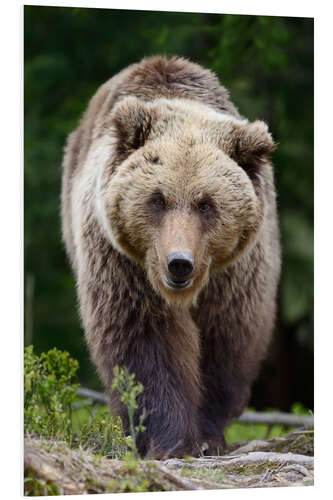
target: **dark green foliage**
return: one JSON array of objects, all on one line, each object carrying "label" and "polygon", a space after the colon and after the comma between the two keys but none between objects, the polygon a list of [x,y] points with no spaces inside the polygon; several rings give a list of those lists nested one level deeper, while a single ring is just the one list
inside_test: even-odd
[{"label": "dark green foliage", "polygon": [[299,18],[155,12],[73,8],[25,6],[25,275],[34,277],[34,294],[26,296],[26,344],[33,343],[38,353],[55,346],[67,350],[80,361],[79,377],[83,384],[98,388],[98,381],[85,349],[76,306],[75,286],[61,242],[59,208],[62,151],[66,136],[75,126],[88,101],[99,85],[123,68],[143,57],[159,53],[176,54],[188,57],[214,70],[224,85],[230,89],[232,99],[242,114],[251,119],[261,118],[267,121],[279,146],[274,156],[282,234],[283,266],[279,320],[279,340],[273,372],[277,378],[288,372],[285,383],[280,377],[274,393],[261,390],[254,393],[256,407],[272,406],[288,409],[296,399],[309,407],[313,406],[312,363],[313,323],[313,20]]}]

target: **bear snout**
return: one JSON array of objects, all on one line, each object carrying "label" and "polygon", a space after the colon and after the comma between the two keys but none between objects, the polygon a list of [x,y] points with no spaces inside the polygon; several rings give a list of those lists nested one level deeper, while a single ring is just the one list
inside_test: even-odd
[{"label": "bear snout", "polygon": [[189,278],[193,270],[194,264],[194,258],[190,252],[180,251],[170,253],[167,258],[168,270],[174,281],[183,281]]},{"label": "bear snout", "polygon": [[194,259],[191,253],[186,251],[176,251],[170,253],[167,258],[167,265],[169,276],[165,275],[164,278],[167,285],[172,288],[185,288],[190,282],[190,278],[192,274],[194,267]]}]

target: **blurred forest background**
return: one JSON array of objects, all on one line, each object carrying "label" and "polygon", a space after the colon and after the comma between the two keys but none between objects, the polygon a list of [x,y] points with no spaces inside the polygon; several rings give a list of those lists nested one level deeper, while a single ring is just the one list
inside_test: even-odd
[{"label": "blurred forest background", "polygon": [[279,146],[273,157],[275,167],[283,249],[283,271],[280,290],[280,303],[277,332],[269,357],[255,386],[251,403],[256,409],[275,408],[288,411],[293,403],[298,402],[313,409],[313,19],[256,16],[205,14],[24,6],[25,99],[25,144],[24,149],[25,171],[25,345],[33,343],[38,354],[55,346],[69,351],[80,363],[80,382],[91,388],[101,388],[86,349],[78,315],[74,282],[61,240],[59,205],[62,154],[66,136],[76,125],[91,96],[102,83],[127,65],[149,55],[164,54],[185,56],[215,71],[241,113],[251,120],[266,119]]}]

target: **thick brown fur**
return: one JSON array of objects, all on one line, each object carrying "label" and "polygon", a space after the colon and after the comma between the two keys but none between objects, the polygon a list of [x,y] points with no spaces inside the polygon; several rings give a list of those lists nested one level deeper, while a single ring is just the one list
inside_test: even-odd
[{"label": "thick brown fur", "polygon": [[[214,74],[198,65],[181,58],[154,57],[129,67],[101,86],[93,98],[77,129],[69,136],[63,166],[62,207],[63,239],[76,276],[81,315],[89,349],[111,399],[111,411],[121,416],[128,430],[126,413],[117,393],[111,391],[114,365],[126,366],[143,383],[145,390],[140,402],[138,415],[144,412],[146,430],[138,439],[140,454],[152,457],[177,456],[197,453],[204,441],[209,443],[209,453],[218,452],[223,446],[222,431],[227,423],[242,412],[249,400],[250,390],[270,341],[275,320],[276,294],[280,268],[280,253],[273,173],[268,157],[275,147],[266,125],[259,121],[251,123],[241,117]],[[181,290],[167,286],[167,256],[178,250],[190,252],[194,260],[194,268],[189,285]]]}]

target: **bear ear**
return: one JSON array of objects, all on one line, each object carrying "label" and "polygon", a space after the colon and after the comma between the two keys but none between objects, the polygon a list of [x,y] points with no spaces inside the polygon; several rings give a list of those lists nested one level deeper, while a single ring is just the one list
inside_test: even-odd
[{"label": "bear ear", "polygon": [[260,167],[273,151],[275,150],[276,146],[268,129],[267,124],[262,121],[256,121],[252,123],[232,124],[232,130],[229,130],[229,138],[223,134],[221,138],[222,146],[229,156],[235,160],[248,174],[250,178],[254,179]]},{"label": "bear ear", "polygon": [[113,115],[112,122],[114,126],[116,135],[119,156],[128,155],[143,146],[150,133],[153,119],[154,111],[147,106],[144,102],[135,97],[127,97],[117,104],[114,110]]}]

